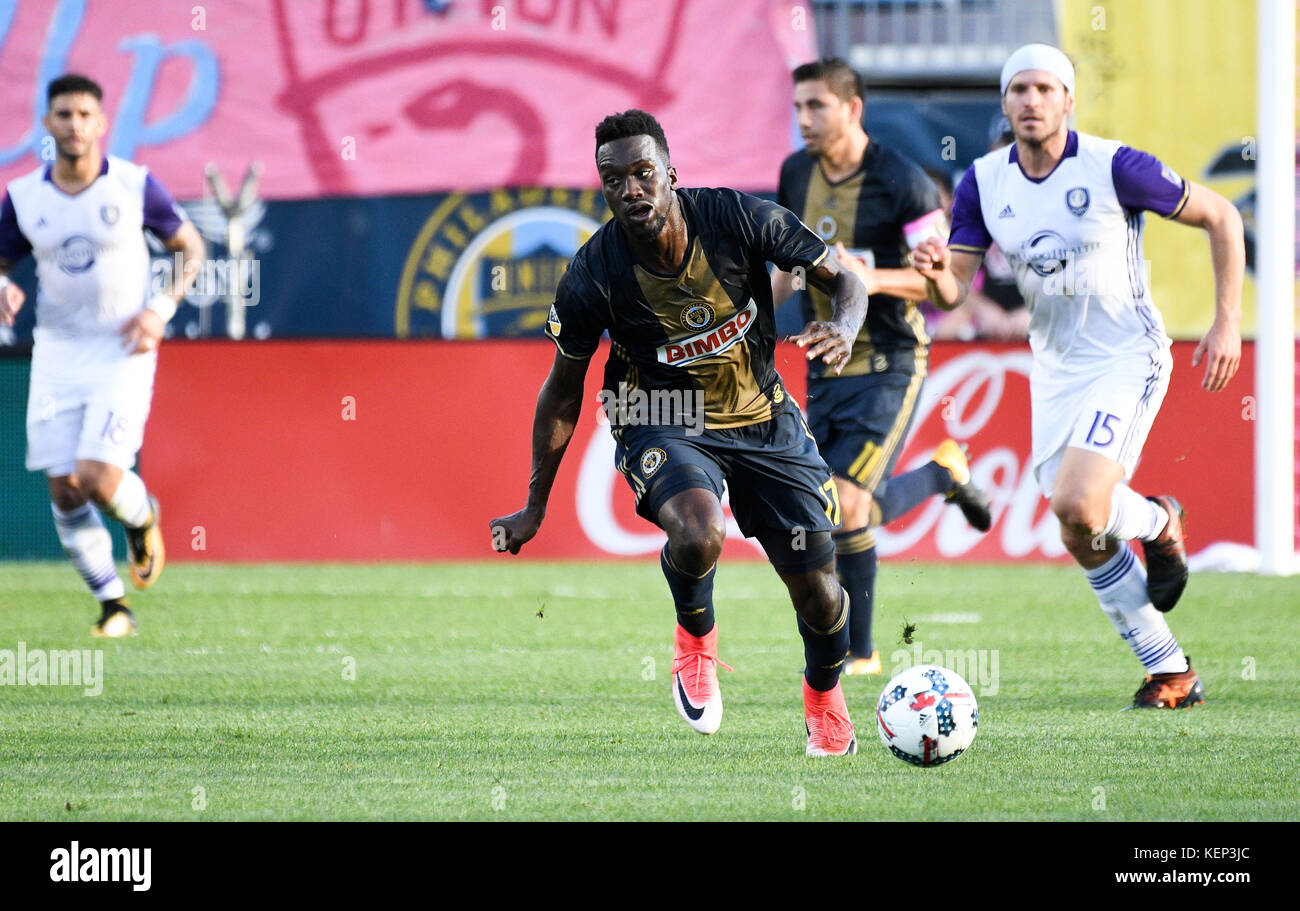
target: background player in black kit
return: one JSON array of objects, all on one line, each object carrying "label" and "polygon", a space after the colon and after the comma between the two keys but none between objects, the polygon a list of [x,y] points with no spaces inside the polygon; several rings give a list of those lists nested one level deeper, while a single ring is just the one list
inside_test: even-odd
[{"label": "background player in black kit", "polygon": [[517,552],[538,531],[555,476],[579,415],[585,372],[603,331],[613,342],[603,378],[606,396],[630,389],[675,391],[681,403],[701,402],[704,422],[679,412],[658,423],[625,421],[617,409],[609,409],[619,468],[635,493],[638,513],[661,527],[669,538],[660,558],[678,616],[672,680],[676,706],[693,729],[705,734],[717,731],[722,716],[712,592],[715,568],[726,533],[720,498],[725,480],[735,518],[746,536],[757,537],[791,595],[805,649],[804,700],[808,755],[844,755],[856,752],[856,740],[838,679],[848,647],[848,598],[835,578],[831,530],[840,523],[835,486],[797,407],[786,394],[773,364],[776,333],[766,262],[804,273],[833,302],[827,320],[811,322],[793,339],[834,371],[847,364],[868,304],[864,287],[792,213],[772,203],[728,189],[679,189],[661,126],[643,110],[608,116],[596,129],[596,157],[603,193],[613,215],[575,255],[559,284],[546,330],[559,350],[541,391],[535,416],[528,502],[522,511],[491,521],[495,549]]},{"label": "background player in black kit", "polygon": [[[928,365],[929,342],[924,317],[913,302],[925,298],[925,286],[904,261],[910,249],[928,237],[947,235],[937,188],[921,168],[867,135],[862,126],[863,92],[859,75],[839,58],[826,58],[794,69],[794,106],[806,148],[787,157],[781,169],[777,202],[798,214],[826,243],[835,245],[845,266],[859,275],[871,297],[870,311],[844,368],[833,373],[810,361],[807,401],[808,421],[822,454],[833,470],[844,518],[834,540],[838,576],[851,598],[850,651],[845,674],[880,674],[883,667],[870,637],[877,563],[873,527],[893,521],[937,493],[957,503],[972,526],[986,532],[991,524],[988,498],[972,484],[965,452],[954,440],[944,440],[928,463],[913,471],[890,477],[910,425]],[[831,303],[814,284],[804,296],[805,319],[826,319]],[[780,269],[772,277],[775,306],[806,285]]]}]

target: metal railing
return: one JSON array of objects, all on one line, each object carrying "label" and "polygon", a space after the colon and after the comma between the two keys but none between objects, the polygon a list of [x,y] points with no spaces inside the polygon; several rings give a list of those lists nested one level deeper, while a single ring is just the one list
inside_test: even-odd
[{"label": "metal railing", "polygon": [[927,83],[977,82],[996,81],[1002,63],[1017,46],[1034,41],[1057,43],[1057,0],[812,0],[820,53],[842,57],[870,80],[878,82]]}]

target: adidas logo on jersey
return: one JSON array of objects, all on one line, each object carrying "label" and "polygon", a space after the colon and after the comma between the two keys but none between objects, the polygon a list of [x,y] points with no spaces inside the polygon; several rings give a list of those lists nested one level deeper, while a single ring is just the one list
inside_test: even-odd
[{"label": "adidas logo on jersey", "polygon": [[999,214],[998,218],[1009,218],[1014,217],[1014,213],[1010,206],[1007,204]]}]

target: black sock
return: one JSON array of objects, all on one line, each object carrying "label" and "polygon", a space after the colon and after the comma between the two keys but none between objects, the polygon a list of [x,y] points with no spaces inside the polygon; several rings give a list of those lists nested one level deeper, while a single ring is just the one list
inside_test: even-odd
[{"label": "black sock", "polygon": [[679,624],[691,635],[701,637],[708,633],[715,625],[715,620],[712,599],[714,578],[716,574],[716,564],[701,578],[680,571],[669,559],[667,545],[661,552],[661,566],[672,594]]},{"label": "black sock", "polygon": [[874,605],[877,558],[874,535],[867,528],[856,531],[835,534],[836,568],[840,583],[850,598],[849,648],[854,657],[869,658],[873,651],[871,631]]},{"label": "black sock", "polygon": [[873,495],[880,512],[879,524],[884,525],[903,515],[932,495],[949,493],[953,488],[952,474],[938,462],[931,461],[917,469],[892,477],[878,485]]},{"label": "black sock", "polygon": [[848,649],[849,630],[847,602],[846,597],[841,613],[830,631],[816,631],[801,618],[797,617],[798,628],[804,643],[805,659],[805,678],[812,689],[823,692],[833,689],[837,683]]}]

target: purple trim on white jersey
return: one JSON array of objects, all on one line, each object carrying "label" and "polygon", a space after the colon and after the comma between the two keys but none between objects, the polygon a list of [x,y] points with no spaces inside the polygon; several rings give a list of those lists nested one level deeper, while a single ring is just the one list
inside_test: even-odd
[{"label": "purple trim on white jersey", "polygon": [[16,217],[16,212],[7,190],[0,206],[0,258],[10,263],[16,263],[32,251],[32,246],[21,230]]},{"label": "purple trim on white jersey", "polygon": [[992,239],[985,224],[981,208],[975,169],[973,163],[967,170],[958,184],[954,194],[952,213],[952,225],[948,243],[948,247],[970,252],[982,252],[992,245]]},{"label": "purple trim on white jersey", "polygon": [[[45,168],[42,179],[49,182],[53,183],[52,176],[52,163]],[[109,165],[108,158],[104,157],[102,161],[99,176],[107,175],[109,169]]]},{"label": "purple trim on white jersey", "polygon": [[1068,130],[1066,143],[1061,157],[1053,167],[1051,171],[1042,177],[1031,177],[1024,172],[1023,166],[1020,165],[1018,155],[1018,144],[1014,142],[1010,145],[1010,149],[1007,162],[1016,164],[1025,178],[1033,183],[1041,183],[1050,177],[1065,159],[1077,156],[1079,144],[1077,132]]},{"label": "purple trim on white jersey", "polygon": [[1185,203],[1188,191],[1186,181],[1150,154],[1122,145],[1114,154],[1111,165],[1113,182],[1118,200],[1129,211],[1151,211],[1163,217],[1170,218],[1177,214]]},{"label": "purple trim on white jersey", "polygon": [[183,220],[177,212],[172,196],[152,174],[146,174],[144,190],[144,210],[143,227],[150,230],[159,238],[165,240],[171,238],[181,226]]}]

